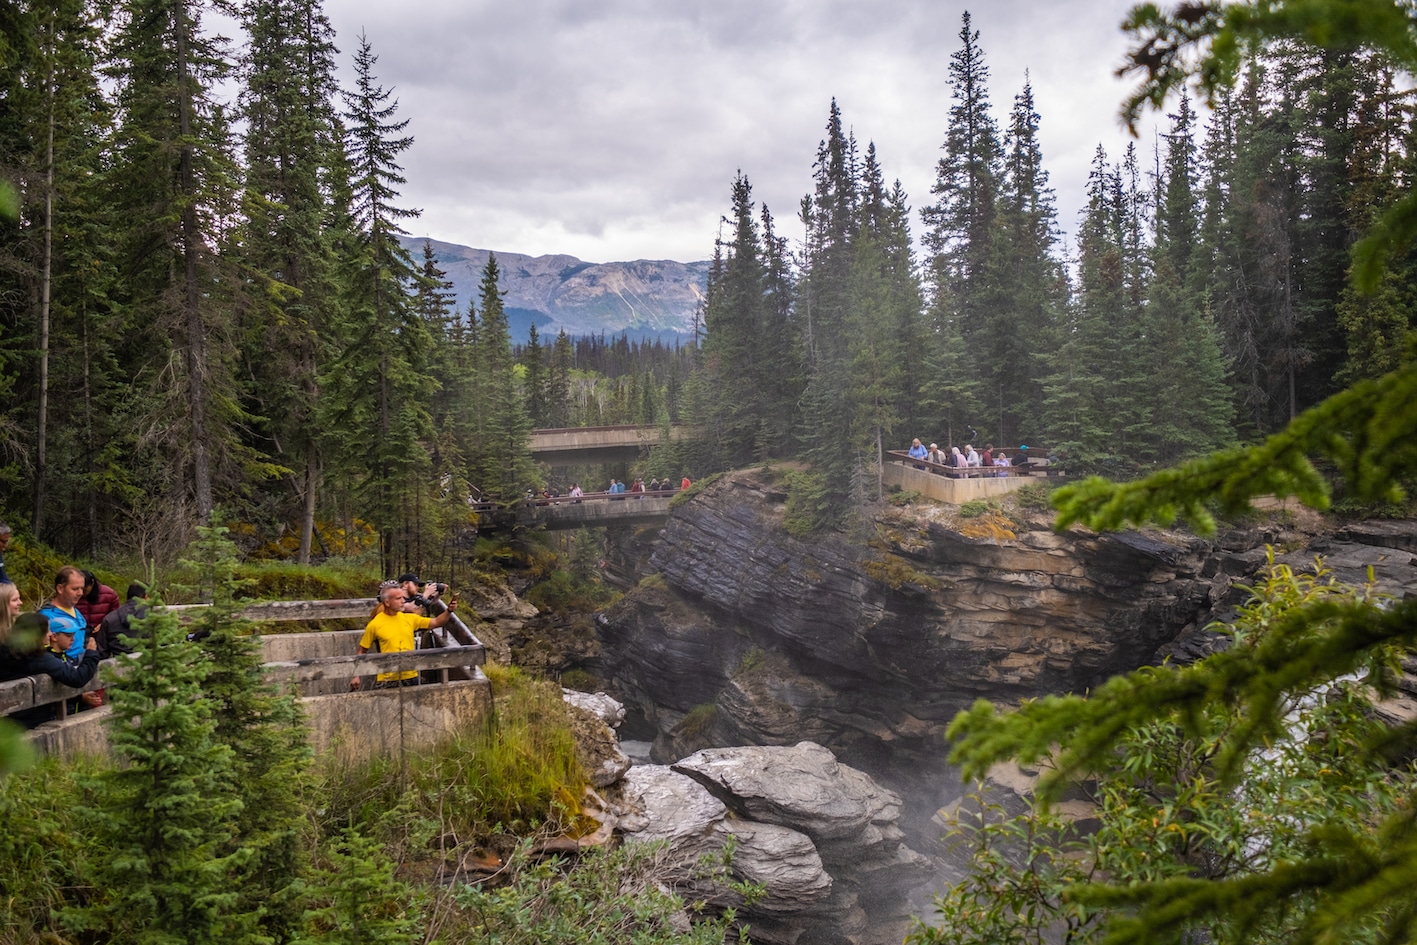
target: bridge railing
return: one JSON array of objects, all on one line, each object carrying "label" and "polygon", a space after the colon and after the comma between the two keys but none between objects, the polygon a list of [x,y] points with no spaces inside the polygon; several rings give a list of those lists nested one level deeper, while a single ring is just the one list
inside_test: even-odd
[{"label": "bridge railing", "polygon": [[[485,647],[455,613],[448,623],[439,629],[422,631],[421,649],[399,653],[373,653],[316,657],[308,659],[269,661],[263,664],[266,672],[273,680],[298,684],[309,684],[373,674],[415,671],[437,672],[437,678],[424,681],[441,682],[472,677],[485,661]],[[114,658],[101,662],[100,670],[86,686],[74,688],[62,685],[44,674],[0,682],[0,716],[59,703],[58,718],[67,717],[67,702],[85,692],[104,688],[110,680],[103,678],[102,666],[115,664]],[[251,604],[241,611],[241,616],[258,622],[299,621],[345,618],[367,619],[377,604],[375,598],[320,601],[282,601]],[[186,622],[195,619],[208,605],[173,605],[166,608]],[[441,613],[442,603],[433,608]],[[347,631],[350,637],[360,631]]]},{"label": "bridge railing", "polygon": [[1004,477],[1061,475],[1062,471],[1060,467],[1053,465],[1048,450],[1030,448],[1025,461],[1005,467],[997,466],[960,467],[931,462],[922,458],[911,458],[908,451],[892,450],[885,451],[886,461],[909,465],[952,478]]}]

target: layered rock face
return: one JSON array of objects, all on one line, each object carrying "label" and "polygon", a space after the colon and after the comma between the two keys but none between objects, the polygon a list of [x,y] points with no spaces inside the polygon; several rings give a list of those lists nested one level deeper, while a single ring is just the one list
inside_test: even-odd
[{"label": "layered rock face", "polygon": [[1045,513],[999,537],[969,538],[959,522],[933,520],[905,511],[884,513],[864,535],[793,537],[782,526],[786,486],[769,472],[754,471],[725,476],[674,512],[650,561],[656,573],[598,619],[606,649],[601,669],[657,728],[656,760],[673,761],[701,747],[744,744],[789,745],[806,738],[827,746],[852,764],[909,778],[941,765],[943,729],[956,712],[982,697],[1005,703],[1040,694],[1084,690],[1115,673],[1142,665],[1229,591],[1231,583],[1256,565],[1254,553],[1217,553],[1215,545],[1182,535],[1053,533]]},{"label": "layered rock face", "polygon": [[[825,945],[872,945],[901,941],[908,914],[904,893],[929,877],[929,861],[906,845],[898,825],[901,800],[862,772],[842,764],[824,747],[804,741],[792,747],[745,747],[704,750],[670,767],[653,765],[631,768],[620,786],[619,802],[634,811],[621,818],[617,828],[635,841],[668,843],[665,880],[685,890],[687,897],[738,910],[754,942]],[[755,885],[761,895],[746,905],[738,883]]]}]

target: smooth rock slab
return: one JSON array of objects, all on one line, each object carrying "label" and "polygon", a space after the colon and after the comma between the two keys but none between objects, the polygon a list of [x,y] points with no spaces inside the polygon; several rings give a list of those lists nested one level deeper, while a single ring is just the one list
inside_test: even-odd
[{"label": "smooth rock slab", "polygon": [[815,743],[803,741],[792,747],[742,747],[702,750],[672,765],[674,771],[690,776],[705,786],[713,795],[746,818],[791,827],[817,840],[833,840],[859,836],[872,821],[899,811],[901,799],[858,770],[839,763],[831,751]]},{"label": "smooth rock slab", "polygon": [[603,692],[589,693],[562,687],[562,692],[564,701],[597,716],[612,728],[616,728],[624,721],[626,714],[623,704]]}]

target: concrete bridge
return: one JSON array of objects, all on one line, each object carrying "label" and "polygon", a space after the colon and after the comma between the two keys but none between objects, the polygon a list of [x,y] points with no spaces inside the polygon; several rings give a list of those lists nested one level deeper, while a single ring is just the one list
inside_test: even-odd
[{"label": "concrete bridge", "polygon": [[[530,449],[534,459],[555,466],[583,465],[610,462],[629,462],[638,458],[649,448],[663,441],[664,428],[651,425],[621,425],[616,426],[537,429],[530,433]],[[669,440],[676,441],[685,437],[684,427],[676,425],[669,428]]]},{"label": "concrete bridge", "polygon": [[613,496],[605,492],[589,493],[577,498],[566,496],[530,498],[510,508],[500,508],[487,502],[474,507],[479,516],[479,531],[507,530],[516,527],[540,527],[553,531],[585,527],[662,525],[668,518],[670,503],[678,488],[641,493],[626,493]]}]

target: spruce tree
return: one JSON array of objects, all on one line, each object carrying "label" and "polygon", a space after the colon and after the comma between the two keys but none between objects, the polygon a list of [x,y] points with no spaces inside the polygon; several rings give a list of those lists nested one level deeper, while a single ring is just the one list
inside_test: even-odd
[{"label": "spruce tree", "polygon": [[402,222],[418,212],[397,206],[398,186],[405,182],[397,158],[413,141],[404,133],[408,120],[395,120],[397,103],[372,73],[378,59],[363,36],[355,56],[356,88],[344,94],[351,236],[341,263],[346,271],[338,321],[331,329],[339,353],[323,373],[322,423],[332,432],[337,470],[378,533],[385,570],[391,571],[408,550],[395,540],[430,467],[427,365],[431,339],[411,297],[417,280],[411,257],[398,241]]},{"label": "spruce tree", "polygon": [[710,273],[704,309],[705,338],[703,348],[706,381],[710,388],[710,415],[703,426],[718,468],[737,468],[767,456],[763,434],[771,408],[763,386],[770,369],[763,359],[763,336],[767,321],[765,271],[750,181],[739,172],[731,188],[732,216],[724,220],[733,236],[715,247],[714,265]]},{"label": "spruce tree", "polygon": [[241,64],[241,113],[246,123],[244,221],[234,253],[252,290],[243,297],[243,351],[259,446],[277,460],[298,504],[286,518],[299,520],[299,562],[309,563],[326,446],[319,421],[319,372],[329,357],[328,330],[334,321],[338,289],[327,211],[334,167],[342,160],[332,100],[335,92],[333,32],[317,0],[249,0],[241,6],[241,18],[249,38]]},{"label": "spruce tree", "polygon": [[[1002,174],[1000,136],[990,108],[987,85],[989,74],[969,12],[964,12],[959,35],[962,47],[950,56],[949,77],[953,102],[949,112],[946,135],[931,192],[936,201],[920,210],[926,229],[924,240],[928,277],[938,319],[959,318],[959,331],[974,356],[975,335],[984,329],[992,315],[987,302],[995,249],[995,234]],[[939,305],[949,305],[949,313],[940,310]]]},{"label": "spruce tree", "polygon": [[209,605],[190,626],[208,662],[202,689],[213,713],[213,739],[231,751],[225,791],[241,803],[231,820],[232,834],[221,855],[231,856],[234,866],[227,883],[237,898],[228,914],[227,942],[283,941],[298,924],[304,807],[300,794],[309,754],[302,714],[293,692],[282,692],[264,676],[261,644],[250,621],[240,617],[241,604],[236,597],[252,582],[235,578],[236,549],[225,526],[201,527],[184,563],[196,572]]},{"label": "spruce tree", "polygon": [[530,418],[518,387],[507,319],[503,305],[500,272],[495,255],[490,253],[479,288],[479,323],[475,369],[478,382],[475,406],[478,420],[478,440],[471,462],[475,484],[486,494],[506,501],[518,498],[525,489],[534,484],[534,474],[529,451]]},{"label": "spruce tree", "polygon": [[[210,521],[218,488],[225,489],[245,470],[247,458],[236,437],[244,420],[234,378],[229,310],[237,281],[216,249],[223,241],[219,229],[223,189],[230,186],[234,171],[225,119],[209,91],[231,72],[222,46],[201,29],[201,5],[193,0],[122,0],[111,50],[119,117],[106,183],[122,230],[118,235],[120,304],[131,325],[125,355],[134,359],[136,374],[158,381],[136,422],[167,433],[141,460],[150,464],[144,486],[169,509],[189,504],[198,524]],[[166,423],[173,414],[186,418],[182,427]]]},{"label": "spruce tree", "polygon": [[850,315],[852,254],[858,221],[857,163],[855,145],[846,133],[837,103],[832,99],[825,137],[819,145],[814,171],[814,192],[803,198],[800,216],[806,230],[797,300],[806,383],[802,396],[802,441],[811,469],[796,480],[789,498],[789,519],[794,528],[810,530],[840,524],[863,482],[859,474],[862,457],[852,434],[848,319]]},{"label": "spruce tree", "polygon": [[177,619],[154,594],[148,616],[133,622],[136,653],[119,657],[108,691],[112,706],[108,738],[119,763],[99,773],[96,795],[100,800],[91,825],[108,855],[95,863],[94,887],[107,894],[66,915],[72,925],[101,932],[108,941],[197,945],[224,942],[241,898],[230,879],[250,854],[235,847],[235,822],[242,812],[242,801],[233,789],[233,751],[217,738],[213,703],[202,696],[210,665],[204,650],[187,644]]},{"label": "spruce tree", "polygon": [[996,431],[992,438],[1003,444],[1036,439],[1041,419],[1041,376],[1043,357],[1054,350],[1058,317],[1067,299],[1067,279],[1055,254],[1058,235],[1054,202],[1038,136],[1040,117],[1036,111],[1031,84],[1026,80],[1023,90],[1016,96],[1004,140],[1003,171],[1000,180],[995,248],[988,277],[990,317],[976,332],[971,345],[983,396],[988,405],[981,419],[985,428]]},{"label": "spruce tree", "polygon": [[1166,141],[1163,178],[1159,183],[1152,254],[1152,274],[1144,321],[1145,342],[1140,351],[1147,359],[1151,402],[1159,406],[1152,416],[1141,458],[1165,463],[1230,445],[1234,438],[1230,425],[1231,406],[1219,340],[1200,293],[1203,281],[1199,273],[1199,219],[1195,184],[1193,124],[1195,116],[1183,96]]}]

